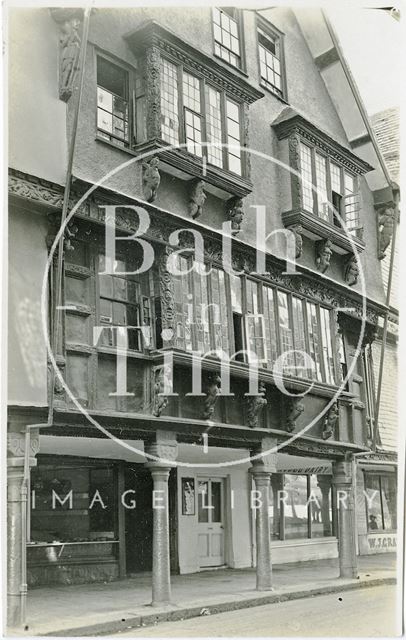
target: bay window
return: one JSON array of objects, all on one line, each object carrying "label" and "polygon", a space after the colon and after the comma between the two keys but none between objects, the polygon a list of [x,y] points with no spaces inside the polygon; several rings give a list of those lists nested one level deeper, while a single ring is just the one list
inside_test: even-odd
[{"label": "bay window", "polygon": [[[162,139],[172,145],[185,144],[188,152],[195,156],[206,159],[208,163],[239,175],[243,174],[242,160],[240,147],[241,143],[242,112],[241,105],[229,97],[224,91],[220,91],[205,80],[184,69],[182,65],[177,65],[162,57],[160,77],[161,107],[161,131]],[[201,144],[207,140],[208,146]]]}]

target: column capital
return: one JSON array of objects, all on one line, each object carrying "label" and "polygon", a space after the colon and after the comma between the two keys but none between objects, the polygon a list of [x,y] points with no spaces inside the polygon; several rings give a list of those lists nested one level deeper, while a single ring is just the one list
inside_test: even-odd
[{"label": "column capital", "polygon": [[[26,453],[27,439],[25,429],[23,426],[20,430],[10,430],[7,434],[7,464],[8,468],[16,468],[23,467]],[[35,457],[38,453],[40,448],[39,433],[39,429],[34,429],[29,432],[28,456],[29,466],[36,466],[36,461]]]},{"label": "column capital", "polygon": [[[173,433],[160,430],[157,430],[155,436],[155,440],[144,443],[144,450],[147,455],[146,467],[150,468],[156,468],[169,469],[174,466],[178,453],[178,446],[176,437]],[[151,459],[147,456],[153,456]]]},{"label": "column capital", "polygon": [[277,444],[276,439],[267,437],[261,441],[260,445],[251,451],[251,456],[257,456],[261,453],[260,457],[251,460],[252,467],[249,471],[254,474],[263,473],[271,474],[277,471],[276,465],[277,459],[277,455],[275,452]]},{"label": "column capital", "polygon": [[344,460],[342,461],[333,461],[333,484],[336,486],[345,486],[349,487],[353,484],[352,465],[351,461]]}]

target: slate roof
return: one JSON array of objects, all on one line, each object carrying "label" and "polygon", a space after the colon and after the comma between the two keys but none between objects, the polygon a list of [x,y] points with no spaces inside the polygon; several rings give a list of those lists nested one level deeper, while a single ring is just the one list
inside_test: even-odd
[{"label": "slate roof", "polygon": [[378,112],[371,117],[370,120],[380,148],[392,179],[399,185],[399,132],[400,128],[399,121],[399,108],[395,107]]}]

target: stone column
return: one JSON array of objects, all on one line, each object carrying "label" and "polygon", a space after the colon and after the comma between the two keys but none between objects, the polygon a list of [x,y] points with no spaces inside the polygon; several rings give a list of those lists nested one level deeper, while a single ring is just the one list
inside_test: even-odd
[{"label": "stone column", "polygon": [[[257,493],[250,504],[255,508],[256,516],[256,589],[260,591],[272,590],[272,570],[270,536],[270,513],[269,509],[270,493],[270,485],[271,473],[276,471],[276,458],[275,454],[268,454],[256,459],[252,461],[252,467],[250,470],[254,479]],[[267,438],[263,441],[260,450],[255,450],[253,454],[264,453],[275,447],[275,441]]]},{"label": "stone column", "polygon": [[24,462],[26,458],[27,468],[27,474],[29,474],[30,468],[36,464],[35,456],[39,450],[39,437],[38,430],[30,432],[29,450],[26,455],[26,444],[25,427],[12,424],[7,435],[7,623],[9,628],[18,628],[23,626],[26,620],[27,576],[26,550],[27,534],[27,513],[28,483],[24,477]]},{"label": "stone column", "polygon": [[352,468],[352,461],[344,460],[346,461],[338,461],[333,463],[333,483],[337,491],[338,525],[338,539],[339,555],[340,577],[345,578],[357,578],[358,574],[356,549],[355,512],[355,505],[353,481]]},{"label": "stone column", "polygon": [[153,538],[152,561],[152,606],[168,605],[171,601],[170,561],[169,526],[169,508],[168,485],[169,474],[177,455],[177,448],[176,439],[171,433],[157,432],[156,442],[145,444],[145,451],[152,456],[146,464],[150,471],[153,479]]},{"label": "stone column", "polygon": [[328,475],[318,475],[317,477],[318,487],[320,488],[322,495],[321,514],[321,518],[323,526],[323,536],[331,536],[332,532],[330,512],[330,495],[332,483],[331,482],[331,477]]}]

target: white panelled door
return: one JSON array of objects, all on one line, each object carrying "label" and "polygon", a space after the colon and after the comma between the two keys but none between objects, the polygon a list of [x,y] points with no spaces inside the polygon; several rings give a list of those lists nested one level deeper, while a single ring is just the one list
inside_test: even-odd
[{"label": "white panelled door", "polygon": [[225,563],[224,550],[224,487],[222,479],[218,479],[198,478],[198,542],[199,564],[201,568],[208,567],[221,566]]}]

